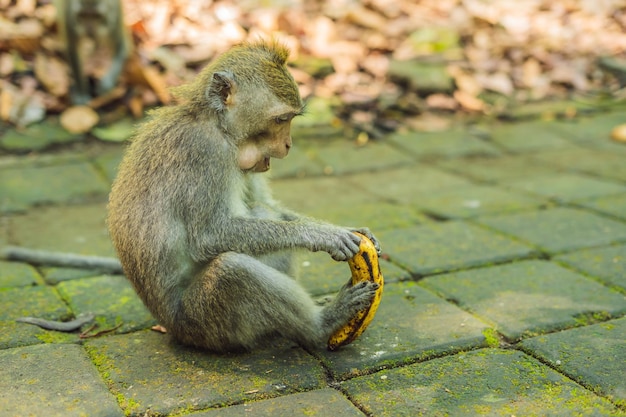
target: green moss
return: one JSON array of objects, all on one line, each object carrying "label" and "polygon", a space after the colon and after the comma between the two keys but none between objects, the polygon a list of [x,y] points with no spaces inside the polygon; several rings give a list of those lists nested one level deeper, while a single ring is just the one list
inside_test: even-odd
[{"label": "green moss", "polygon": [[100,352],[95,348],[88,344],[84,346],[86,351],[92,362],[100,373],[109,386],[111,388],[113,384],[111,380],[110,372],[113,368],[113,365],[109,361],[106,355]]},{"label": "green moss", "polygon": [[500,341],[499,337],[497,333],[494,329],[490,328],[487,328],[482,331],[483,336],[485,337],[485,341],[488,347],[496,348],[500,346]]},{"label": "green moss", "polygon": [[607,312],[603,311],[598,311],[596,312],[589,312],[580,314],[575,317],[576,324],[580,326],[585,326],[602,322],[609,320],[611,318],[611,314]]},{"label": "green moss", "polygon": [[122,394],[120,393],[115,396],[119,405],[124,411],[125,415],[128,416],[133,414],[141,408],[141,406],[139,402],[132,398],[127,398]]},{"label": "green moss", "polygon": [[72,343],[76,342],[76,335],[53,331],[46,331],[36,335],[37,339],[45,343]]}]

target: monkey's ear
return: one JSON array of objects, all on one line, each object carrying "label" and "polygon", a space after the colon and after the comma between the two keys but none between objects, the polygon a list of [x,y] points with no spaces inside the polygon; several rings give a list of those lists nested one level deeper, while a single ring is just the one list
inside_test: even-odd
[{"label": "monkey's ear", "polygon": [[233,102],[233,98],[236,88],[235,78],[233,73],[229,71],[219,71],[212,74],[212,78],[209,86],[206,92],[208,102],[211,107],[218,111],[225,111]]}]

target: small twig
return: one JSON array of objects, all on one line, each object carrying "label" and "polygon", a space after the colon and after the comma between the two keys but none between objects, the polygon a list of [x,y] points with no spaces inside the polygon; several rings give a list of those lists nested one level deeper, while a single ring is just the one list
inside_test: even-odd
[{"label": "small twig", "polygon": [[94,329],[94,328],[98,326],[96,325],[95,324],[88,329],[84,332],[82,332],[79,336],[80,339],[92,338],[100,336],[104,334],[112,332],[116,330],[121,327],[123,323],[120,323],[115,326],[111,328],[102,330],[98,332],[92,334],[88,334],[88,332]]}]

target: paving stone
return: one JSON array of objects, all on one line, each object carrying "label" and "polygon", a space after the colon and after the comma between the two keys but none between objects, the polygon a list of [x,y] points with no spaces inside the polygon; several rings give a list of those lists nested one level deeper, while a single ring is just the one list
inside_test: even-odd
[{"label": "paving stone", "polygon": [[76,164],[30,168],[0,170],[1,179],[0,184],[0,208],[4,211],[18,209],[36,204],[51,203],[62,203],[82,201],[88,198],[96,196],[106,196],[109,191],[109,186],[89,163],[77,163]]},{"label": "paving stone", "polygon": [[40,282],[40,276],[34,268],[26,264],[15,262],[10,262],[0,261],[0,288],[15,287],[28,286],[35,285]]},{"label": "paving stone", "polygon": [[605,218],[595,214],[576,209],[558,208],[522,213],[499,215],[477,218],[476,221],[537,246],[543,251],[551,254],[588,247],[599,246],[617,242],[626,241],[626,224]]},{"label": "paving stone", "polygon": [[467,132],[467,129],[454,129],[449,131],[437,132],[414,132],[393,134],[387,138],[388,141],[414,155],[421,158],[453,157],[475,155],[498,155],[501,153],[497,148],[490,144]]},{"label": "paving stone", "polygon": [[122,143],[132,139],[131,138],[136,128],[136,121],[130,117],[124,117],[124,118],[95,127],[89,133],[102,141],[116,143]]},{"label": "paving stone", "polygon": [[352,204],[345,206],[330,206],[327,204],[310,210],[308,214],[312,216],[335,224],[356,227],[367,227],[375,233],[381,230],[398,228],[411,226],[432,221],[428,217],[409,206],[376,201],[360,203],[358,205]]},{"label": "paving stone", "polygon": [[462,416],[477,415],[500,416],[600,416],[617,414],[617,410],[613,405],[532,358],[518,351],[487,349],[450,356],[391,370],[382,371],[368,376],[353,379],[342,384],[349,397],[367,412],[379,417],[418,416]]},{"label": "paving stone", "polygon": [[53,267],[41,267],[40,269],[47,284],[55,285],[61,282],[66,281],[83,278],[94,277],[102,274],[102,271],[94,270],[73,268]]},{"label": "paving stone", "polygon": [[152,413],[163,414],[201,409],[296,392],[321,388],[325,383],[324,369],[309,355],[301,349],[286,346],[263,350],[250,354],[215,355],[207,352],[179,346],[171,342],[169,336],[149,331],[94,339],[88,342],[85,346],[113,391],[118,394],[125,412],[142,416],[148,409]]},{"label": "paving stone", "polygon": [[363,413],[341,394],[333,389],[324,389],[301,393],[260,401],[241,404],[226,408],[191,414],[190,417],[215,417],[219,416],[230,417],[248,415],[258,417],[296,416],[345,417],[362,417]]},{"label": "paving stone", "polygon": [[619,156],[626,157],[626,147],[623,142],[619,142],[614,140],[606,140],[598,140],[584,144],[583,146],[595,149],[612,153]]},{"label": "paving stone", "polygon": [[9,232],[12,237],[12,244],[35,249],[41,249],[64,252],[70,252],[89,255],[115,256],[105,223],[106,212],[105,203],[87,205],[56,207],[43,207],[31,211],[25,215],[11,217],[7,219],[9,224]]},{"label": "paving stone", "polygon": [[392,147],[385,142],[370,142],[363,146],[358,146],[351,142],[344,140],[331,142],[318,148],[318,155],[324,166],[324,171],[339,175],[339,174],[352,173],[366,171],[376,171],[384,168],[397,167],[410,164],[414,162],[414,158]]},{"label": "paving stone", "polygon": [[0,156],[0,174],[3,169],[37,168],[57,165],[70,165],[78,163],[84,163],[88,161],[84,152],[78,152],[70,150],[62,150],[54,153],[36,153],[24,155],[14,155],[12,154]]},{"label": "paving stone", "polygon": [[619,319],[529,339],[523,342],[522,346],[530,352],[585,386],[608,397],[609,399],[622,406],[626,406],[626,382],[624,378],[624,364],[626,364],[626,349],[624,349],[624,335],[626,335],[626,318]]},{"label": "paving stone", "polygon": [[570,148],[556,151],[546,151],[532,155],[532,159],[537,163],[541,163],[549,167],[557,167],[564,170],[581,172],[595,175],[607,178],[611,178],[626,181],[626,165],[624,161],[625,156],[617,153],[600,150],[577,148]]},{"label": "paving stone", "polygon": [[626,245],[620,245],[608,247],[582,250],[559,256],[554,259],[579,270],[601,280],[610,286],[616,286],[626,290]]},{"label": "paving stone", "polygon": [[3,217],[0,213],[0,246],[4,246],[9,244],[10,238],[8,221],[6,221],[6,217]]},{"label": "paving stone", "polygon": [[0,291],[0,304],[3,308],[0,312],[0,320],[12,320],[19,317],[26,316],[34,316],[54,320],[61,320],[70,316],[70,312],[65,304],[63,303],[55,290],[46,286],[30,286],[32,287],[17,288]]},{"label": "paving stone", "polygon": [[42,318],[50,320],[63,320],[71,318],[71,312],[54,289],[43,286],[33,286],[31,287],[16,288],[0,291],[0,329],[0,349],[11,347],[33,344],[49,341],[49,336],[54,336],[34,325],[15,322],[17,318],[26,316]]},{"label": "paving stone", "polygon": [[331,207],[336,210],[338,207],[347,208],[353,208],[357,207],[362,203],[371,203],[373,199],[372,195],[364,192],[351,184],[343,177],[319,177],[315,178],[293,179],[274,181],[271,185],[274,197],[286,207],[305,214]]},{"label": "paving stone", "polygon": [[106,176],[109,182],[112,183],[117,174],[118,167],[122,159],[124,152],[124,148],[119,147],[115,147],[102,152],[94,159],[94,163]]},{"label": "paving stone", "polygon": [[0,416],[60,416],[64,417],[79,416],[100,416],[104,417],[124,415],[98,374],[81,346],[76,345],[60,344],[47,344],[4,350],[0,351],[0,368],[3,376],[0,380]]},{"label": "paving stone", "polygon": [[43,149],[53,144],[74,142],[83,139],[85,135],[79,135],[73,134],[65,130],[59,123],[58,119],[54,118],[46,118],[48,119],[18,130],[12,128],[5,132],[0,140],[0,147],[10,151],[19,152],[35,151]]},{"label": "paving stone", "polygon": [[319,159],[317,148],[312,148],[305,146],[300,146],[296,144],[290,151],[288,156],[281,160],[272,160],[271,165],[270,174],[272,178],[285,178],[296,177],[301,178],[309,176],[319,176],[324,174],[324,168],[322,163]]},{"label": "paving stone", "polygon": [[539,121],[534,121],[530,122],[509,124],[502,124],[493,126],[490,130],[491,141],[510,151],[517,152],[523,152],[559,148],[565,147],[569,142],[563,138],[563,135],[553,129],[553,122]]},{"label": "paving stone", "polygon": [[596,114],[588,117],[578,117],[569,121],[557,122],[553,124],[554,129],[563,133],[570,140],[576,142],[584,142],[605,141],[609,139],[611,130],[619,124],[626,123],[626,116],[622,109],[621,111],[616,111]]},{"label": "paving stone", "polygon": [[558,116],[563,117],[570,117],[571,113],[579,114],[585,112],[589,112],[594,110],[593,105],[587,103],[577,102],[570,100],[552,100],[548,101],[537,101],[521,103],[510,103],[511,105],[504,110],[504,115],[510,118],[522,120],[531,118],[533,119],[540,118],[546,120],[552,120]]},{"label": "paving stone", "polygon": [[104,276],[80,279],[59,283],[58,290],[77,314],[90,312],[96,315],[96,321],[102,329],[109,329],[121,325],[115,332],[122,333],[140,329],[144,329],[156,323],[133,289],[129,281],[124,276]]},{"label": "paving stone", "polygon": [[570,202],[574,201],[618,194],[626,192],[626,185],[621,184],[608,180],[601,180],[578,174],[555,173],[548,175],[536,176],[532,176],[512,181],[505,181],[502,183],[506,186],[553,199],[562,202]]},{"label": "paving stone", "polygon": [[[355,176],[349,177],[350,184],[353,184],[355,189],[366,191],[380,198],[397,202],[404,204],[412,204],[418,201],[430,192],[437,190],[441,190],[450,187],[458,187],[468,185],[471,183],[457,175],[447,173],[443,171],[422,165],[414,165],[414,166],[392,170],[386,170],[382,176],[380,173],[366,173]],[[371,203],[371,197],[368,198]]]},{"label": "paving stone", "polygon": [[[349,266],[344,262],[339,262],[332,260],[328,254],[322,253],[304,252],[298,254],[296,259],[299,267],[299,281],[312,295],[317,296],[325,295],[338,292],[341,287],[346,283],[351,276]],[[379,259],[380,268],[386,283],[408,280],[412,277],[409,272],[383,259]]]},{"label": "paving stone", "polygon": [[382,300],[373,321],[365,331],[356,341],[333,352],[319,351],[326,365],[337,378],[343,378],[386,367],[393,366],[409,361],[447,354],[482,346],[485,342],[484,332],[487,325],[451,304],[446,302],[420,287],[414,282],[385,284]]},{"label": "paving stone", "polygon": [[504,180],[510,179],[523,178],[533,175],[547,175],[555,173],[555,167],[546,166],[531,158],[534,154],[521,154],[521,155],[497,157],[477,157],[449,159],[436,161],[436,164],[448,170],[467,176],[476,180],[494,183],[499,183]]},{"label": "paving stone", "polygon": [[620,218],[621,219],[626,220],[626,194],[619,194],[621,195],[610,196],[583,201],[579,201],[578,205],[585,207]]},{"label": "paving stone", "polygon": [[434,290],[442,296],[495,325],[497,330],[512,341],[534,334],[558,330],[575,325],[588,314],[599,314],[603,316],[614,316],[626,313],[626,298],[594,281],[567,269],[546,261],[531,260],[486,268],[481,268],[425,278],[421,284]]},{"label": "paving stone", "polygon": [[465,222],[433,223],[414,227],[380,232],[377,236],[393,262],[417,275],[426,275],[476,266],[507,261],[513,259],[529,257],[534,253],[533,249],[525,245]]},{"label": "paving stone", "polygon": [[466,218],[493,213],[512,212],[539,206],[545,201],[520,193],[516,193],[495,187],[479,185],[470,185],[456,188],[451,188],[440,191],[433,191],[417,201],[416,206],[424,212],[443,218]]}]

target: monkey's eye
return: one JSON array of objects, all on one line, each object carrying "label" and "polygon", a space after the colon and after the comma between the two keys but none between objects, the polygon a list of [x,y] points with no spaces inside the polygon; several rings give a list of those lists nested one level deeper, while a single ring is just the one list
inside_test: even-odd
[{"label": "monkey's eye", "polygon": [[275,118],[275,122],[278,124],[289,122],[293,117],[293,115],[291,114],[287,114],[278,116]]}]

